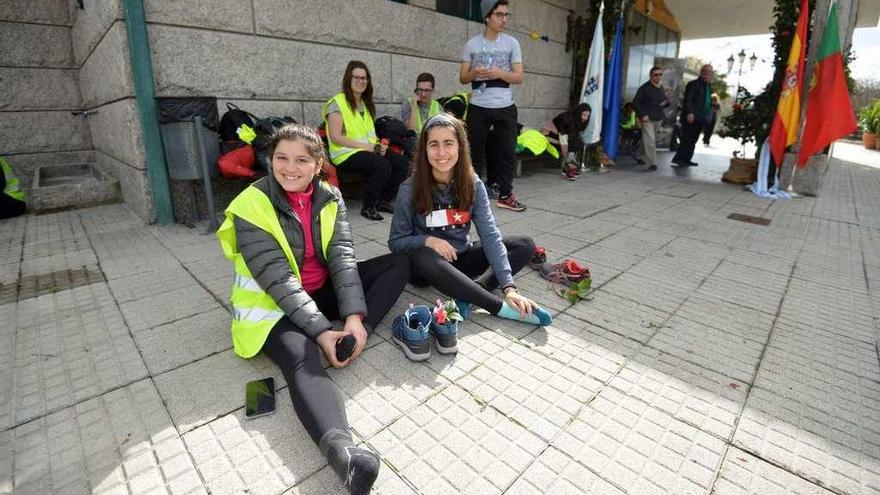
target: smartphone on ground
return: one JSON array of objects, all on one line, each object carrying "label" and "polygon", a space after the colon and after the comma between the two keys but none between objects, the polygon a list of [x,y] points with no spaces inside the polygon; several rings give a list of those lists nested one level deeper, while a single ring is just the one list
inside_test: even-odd
[{"label": "smartphone on ground", "polygon": [[248,382],[246,385],[246,401],[245,414],[247,419],[252,419],[270,414],[275,411],[275,393],[274,378],[270,377],[259,380]]}]

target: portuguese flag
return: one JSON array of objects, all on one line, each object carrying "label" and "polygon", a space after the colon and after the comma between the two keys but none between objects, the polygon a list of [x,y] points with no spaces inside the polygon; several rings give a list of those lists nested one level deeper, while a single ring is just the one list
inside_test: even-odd
[{"label": "portuguese flag", "polygon": [[776,113],[769,136],[770,150],[777,166],[782,166],[785,148],[796,141],[800,120],[800,87],[803,81],[806,45],[807,25],[809,21],[808,8],[808,0],[802,0],[794,38],[791,47],[784,76]]},{"label": "portuguese flag", "polygon": [[838,27],[836,2],[831,4],[821,43],[816,56],[816,62],[808,93],[807,114],[798,161],[798,166],[802,168],[810,156],[823,149],[835,140],[856,130],[857,125],[845,79]]}]

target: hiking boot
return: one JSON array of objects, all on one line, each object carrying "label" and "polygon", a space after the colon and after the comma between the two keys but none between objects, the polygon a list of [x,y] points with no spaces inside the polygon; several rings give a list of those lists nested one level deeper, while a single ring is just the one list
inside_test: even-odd
[{"label": "hiking boot", "polygon": [[375,221],[382,221],[383,219],[382,215],[379,214],[375,206],[369,206],[371,207],[364,206],[361,211],[361,215],[368,219]]},{"label": "hiking boot", "polygon": [[429,359],[431,351],[430,347],[429,328],[432,322],[431,311],[427,306],[421,305],[415,306],[411,305],[403,314],[396,317],[393,322],[392,333],[393,341],[400,346],[407,358],[413,361],[423,361]]},{"label": "hiking boot", "polygon": [[507,209],[518,212],[522,212],[526,209],[526,205],[523,204],[516,200],[515,196],[511,194],[505,198],[499,197],[496,203],[498,207]]},{"label": "hiking boot", "polygon": [[436,346],[439,353],[444,354],[452,354],[456,353],[458,349],[457,345],[458,325],[459,321],[463,318],[457,303],[453,300],[443,301],[438,299],[437,304],[434,308],[429,333],[434,337]]},{"label": "hiking boot", "polygon": [[493,199],[496,200],[499,198],[500,194],[500,188],[499,184],[495,183],[493,183],[487,188],[487,192],[489,199]]}]

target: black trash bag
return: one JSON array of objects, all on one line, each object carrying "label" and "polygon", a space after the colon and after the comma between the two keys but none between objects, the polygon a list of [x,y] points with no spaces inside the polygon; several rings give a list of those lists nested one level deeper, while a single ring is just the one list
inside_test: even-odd
[{"label": "black trash bag", "polygon": [[254,123],[254,129],[256,136],[251,144],[253,146],[255,158],[255,168],[268,171],[271,162],[270,149],[272,135],[284,125],[298,123],[293,117],[286,116],[284,117],[269,117],[258,120]]},{"label": "black trash bag", "polygon": [[200,116],[203,120],[203,124],[211,130],[217,131],[219,126],[219,114],[217,108],[217,101],[215,97],[164,97],[162,98],[156,98],[159,114],[159,120],[160,124],[183,122],[189,122],[193,121],[195,116]]},{"label": "black trash bag", "polygon": [[390,145],[398,146],[403,150],[403,154],[408,157],[412,156],[416,143],[416,133],[412,130],[408,129],[404,123],[399,119],[387,116],[383,116],[375,120],[375,126],[376,134],[379,139],[388,139]]}]

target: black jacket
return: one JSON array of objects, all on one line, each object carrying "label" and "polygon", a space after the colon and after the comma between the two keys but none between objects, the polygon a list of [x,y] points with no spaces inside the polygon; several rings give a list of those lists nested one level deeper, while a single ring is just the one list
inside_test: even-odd
[{"label": "black jacket", "polygon": [[639,87],[633,100],[633,106],[638,120],[647,115],[650,121],[660,121],[664,119],[663,107],[667,105],[667,97],[663,88],[655,86],[649,81]]},{"label": "black jacket", "polygon": [[686,122],[687,115],[693,113],[695,122],[702,122],[708,119],[708,113],[705,106],[706,96],[706,92],[711,92],[711,85],[698,78],[688,83],[685,88],[681,117],[682,122]]},{"label": "black jacket", "polygon": [[[290,320],[312,339],[332,327],[326,316],[321,313],[312,298],[307,294],[275,239],[267,232],[236,216],[234,223],[238,247],[248,268],[261,288],[267,291]],[[315,250],[321,263],[327,266],[338,300],[340,317],[344,318],[352,314],[366,315],[366,305],[356,262],[353,239],[348,221],[347,210],[338,189],[327,190],[315,180],[313,184],[311,230]],[[302,268],[305,251],[301,219],[297,217],[290,206],[282,189],[271,173],[253,184],[270,198],[298,266]],[[328,246],[326,260],[321,247],[319,212],[330,200],[338,203],[338,213],[332,239]]]}]

